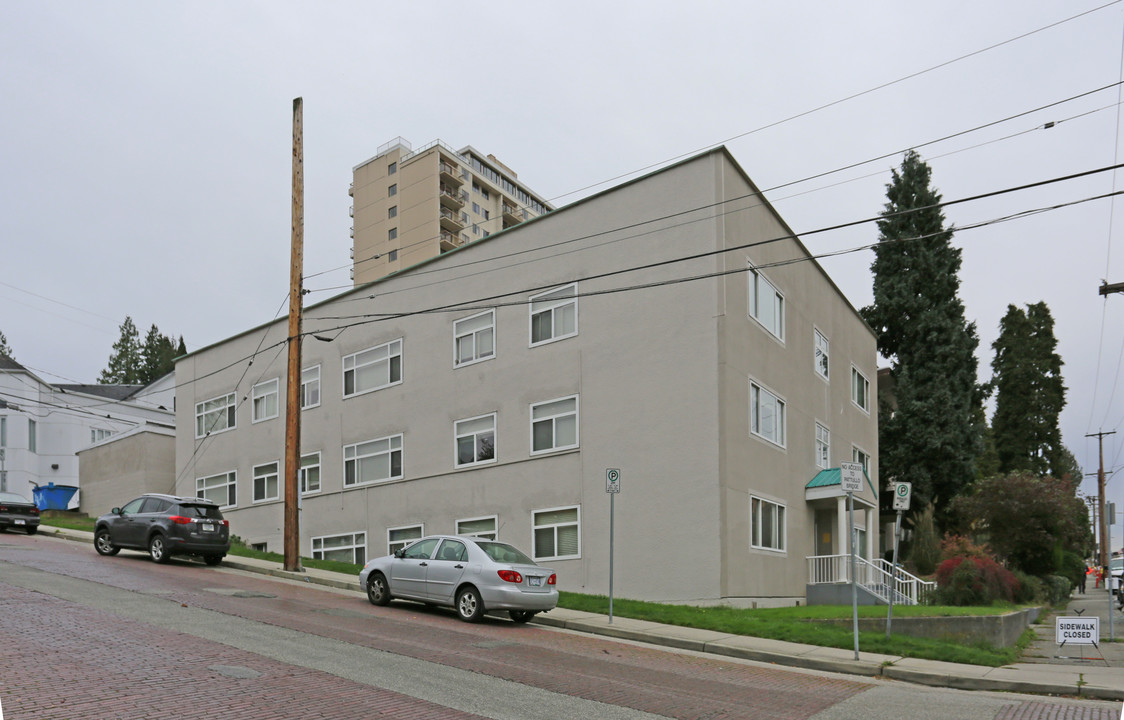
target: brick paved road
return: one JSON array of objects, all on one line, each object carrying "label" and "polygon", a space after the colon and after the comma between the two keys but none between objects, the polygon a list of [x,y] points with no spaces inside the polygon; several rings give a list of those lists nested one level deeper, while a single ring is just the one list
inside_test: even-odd
[{"label": "brick paved road", "polygon": [[[0,539],[0,642],[0,690],[5,718],[141,718],[177,714],[217,718],[402,717],[540,717],[811,718],[877,717],[876,700],[890,708],[902,685],[807,673],[671,652],[492,619],[478,625],[461,624],[451,613],[398,603],[384,609],[368,605],[363,596],[213,569],[186,560],[159,567],[137,553],[102,559],[87,547],[48,538],[2,535]],[[1118,718],[1107,704],[1030,704],[1006,697],[995,698],[973,695],[973,717],[1048,717]]]}]

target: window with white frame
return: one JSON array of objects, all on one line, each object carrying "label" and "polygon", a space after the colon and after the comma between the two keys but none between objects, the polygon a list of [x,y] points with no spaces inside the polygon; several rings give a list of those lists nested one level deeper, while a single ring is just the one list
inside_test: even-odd
[{"label": "window with white frame", "polygon": [[852,451],[852,462],[856,462],[861,464],[865,472],[869,475],[870,465],[870,455],[856,446],[853,446]]},{"label": "window with white frame", "polygon": [[456,534],[485,538],[491,540],[495,540],[497,536],[497,516],[478,518],[459,520],[456,521]]},{"label": "window with white frame", "polygon": [[388,529],[388,554],[392,555],[399,550],[404,548],[423,536],[423,525],[415,525]]},{"label": "window with white frame", "polygon": [[254,385],[252,389],[252,422],[258,422],[278,417],[279,411],[279,380],[276,378]]},{"label": "window with white frame", "polygon": [[279,462],[273,462],[253,467],[253,487],[252,500],[256,503],[279,499]]},{"label": "window with white frame", "polygon": [[35,420],[28,418],[28,450],[32,453],[37,453],[37,423]]},{"label": "window with white frame", "polygon": [[750,429],[752,433],[782,447],[785,445],[785,415],[786,407],[785,402],[769,391],[756,383],[750,382]]},{"label": "window with white frame", "polygon": [[576,284],[572,284],[567,286],[532,296],[530,305],[531,345],[535,345],[558,340],[578,334]]},{"label": "window with white frame", "polygon": [[830,430],[826,427],[817,422],[816,427],[815,450],[815,461],[817,466],[823,469],[830,467]]},{"label": "window with white frame", "polygon": [[856,368],[852,365],[852,378],[851,397],[854,404],[864,411],[870,413],[869,380]]},{"label": "window with white frame", "polygon": [[398,339],[391,342],[350,355],[343,357],[344,398],[380,389],[401,382],[402,340]]},{"label": "window with white frame", "polygon": [[356,532],[345,534],[316,537],[311,538],[312,552],[313,559],[322,560],[331,560],[355,564],[366,564],[366,532]]},{"label": "window with white frame", "polygon": [[377,439],[344,447],[344,486],[348,487],[369,483],[382,482],[403,477],[403,455],[402,448],[403,436],[399,435]]},{"label": "window with white frame", "polygon": [[578,506],[549,509],[533,512],[534,553],[534,560],[555,560],[580,558],[580,515]]},{"label": "window with white frame", "polygon": [[0,447],[7,447],[7,417],[0,417]]},{"label": "window with white frame", "polygon": [[321,488],[320,481],[320,470],[321,468],[320,451],[307,454],[301,456],[299,469],[300,487],[302,494],[310,494],[319,492]]},{"label": "window with white frame", "polygon": [[496,413],[463,420],[455,422],[455,467],[462,467],[493,462],[497,459],[495,454],[496,426]]},{"label": "window with white frame", "polygon": [[784,298],[776,289],[769,280],[756,269],[751,269],[749,276],[749,305],[750,315],[778,339],[784,340],[784,325],[785,315]]},{"label": "window with white frame", "polygon": [[779,551],[786,551],[786,509],[784,505],[751,495],[751,544],[752,548]]},{"label": "window with white frame", "polygon": [[223,507],[234,507],[237,503],[236,470],[196,479],[196,496],[210,500]]},{"label": "window with white frame", "polygon": [[531,454],[547,452],[577,447],[579,443],[578,428],[578,395],[531,405]]},{"label": "window with white frame", "polygon": [[829,340],[818,329],[814,331],[814,365],[816,373],[826,380],[829,378]]},{"label": "window with white frame", "polygon": [[114,434],[112,430],[96,428],[91,428],[91,444],[99,442],[110,437]]},{"label": "window with white frame", "polygon": [[320,405],[320,375],[321,369],[320,364],[316,366],[302,370],[301,378],[300,395],[301,408],[304,409],[315,407]]},{"label": "window with white frame", "polygon": [[236,397],[234,392],[218,397],[196,404],[195,409],[196,431],[196,439],[212,434],[235,428],[236,424]]},{"label": "window with white frame", "polygon": [[495,354],[495,314],[493,309],[454,322],[454,366],[457,367],[493,358]]}]

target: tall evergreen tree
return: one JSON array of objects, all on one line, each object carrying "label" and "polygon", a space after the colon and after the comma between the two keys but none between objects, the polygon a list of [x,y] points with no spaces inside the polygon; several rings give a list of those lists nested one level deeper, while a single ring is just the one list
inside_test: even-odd
[{"label": "tall evergreen tree", "polygon": [[139,333],[131,318],[127,316],[120,327],[120,336],[113,346],[107,368],[103,370],[99,378],[99,384],[141,384],[142,360]]},{"label": "tall evergreen tree", "polygon": [[9,358],[10,360],[14,360],[14,356],[6,338],[2,332],[0,332],[0,356]]},{"label": "tall evergreen tree", "polygon": [[154,323],[146,335],[144,343],[141,349],[142,359],[142,370],[139,380],[142,384],[148,384],[158,379],[174,369],[174,362],[176,355],[176,347],[171,337],[161,334]]},{"label": "tall evergreen tree", "polygon": [[[974,324],[966,322],[964,307],[958,296],[961,251],[951,245],[953,231],[946,227],[939,194],[930,184],[931,169],[916,153],[910,150],[887,186],[888,200],[878,224],[880,235],[872,266],[874,303],[861,311],[877,335],[879,352],[890,361],[894,390],[893,412],[888,404],[879,421],[879,472],[882,479],[912,481],[915,509],[934,503],[938,525],[945,527],[950,521],[950,502],[975,476],[975,461],[981,449],[978,409],[984,396],[976,381],[978,340]],[[882,493],[888,504],[890,493]]]},{"label": "tall evergreen tree", "polygon": [[1057,342],[1053,331],[1054,321],[1044,301],[1026,306],[1026,310],[1010,305],[1000,323],[1000,334],[992,346],[994,351],[992,384],[996,392],[996,408],[992,421],[995,443],[1002,473],[1027,472],[1040,476],[1054,474],[1056,478],[1073,469],[1065,456],[1066,450],[1062,444],[1059,417],[1065,403],[1065,387],[1061,373],[1062,361],[1056,350]]}]

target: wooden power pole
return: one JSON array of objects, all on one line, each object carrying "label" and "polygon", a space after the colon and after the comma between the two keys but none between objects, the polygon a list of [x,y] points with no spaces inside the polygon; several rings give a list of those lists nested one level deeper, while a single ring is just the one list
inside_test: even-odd
[{"label": "wooden power pole", "polygon": [[1106,482],[1103,457],[1103,440],[1104,436],[1115,434],[1116,431],[1087,434],[1086,437],[1097,437],[1099,446],[1099,467],[1097,475],[1098,481],[1098,502],[1097,509],[1099,540],[1098,564],[1107,569],[1109,558],[1109,552],[1108,521],[1106,511],[1106,505],[1105,490]]},{"label": "wooden power pole", "polygon": [[285,448],[284,540],[284,570],[301,571],[300,553],[299,510],[300,432],[301,334],[303,255],[303,109],[302,97],[293,100],[292,220],[290,291]]}]

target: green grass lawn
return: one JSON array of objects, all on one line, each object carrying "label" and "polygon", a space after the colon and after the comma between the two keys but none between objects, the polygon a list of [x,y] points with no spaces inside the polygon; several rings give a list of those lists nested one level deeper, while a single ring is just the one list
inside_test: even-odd
[{"label": "green grass lawn", "polygon": [[[663,604],[617,598],[613,604],[614,616],[645,620],[666,624],[821,646],[850,649],[854,647],[852,630],[849,624],[835,625],[814,621],[851,618],[851,606],[808,606],[762,609],[740,609],[728,607],[701,607]],[[1015,648],[997,648],[983,643],[972,646],[932,639],[893,635],[888,641],[883,632],[860,632],[861,651],[909,657],[990,666],[999,666],[1015,662],[1035,635],[1029,628]],[[895,606],[894,617],[972,616],[998,614],[1016,609],[1008,606],[978,607],[924,606]],[[559,607],[602,614],[608,614],[608,597],[560,592]],[[301,558],[305,567],[322,569],[357,577],[361,565],[342,562]],[[93,532],[95,519],[74,517],[42,518],[41,525]],[[277,553],[257,551],[235,541],[229,554],[283,563],[283,556]],[[885,606],[860,606],[859,617],[886,617]]]}]

